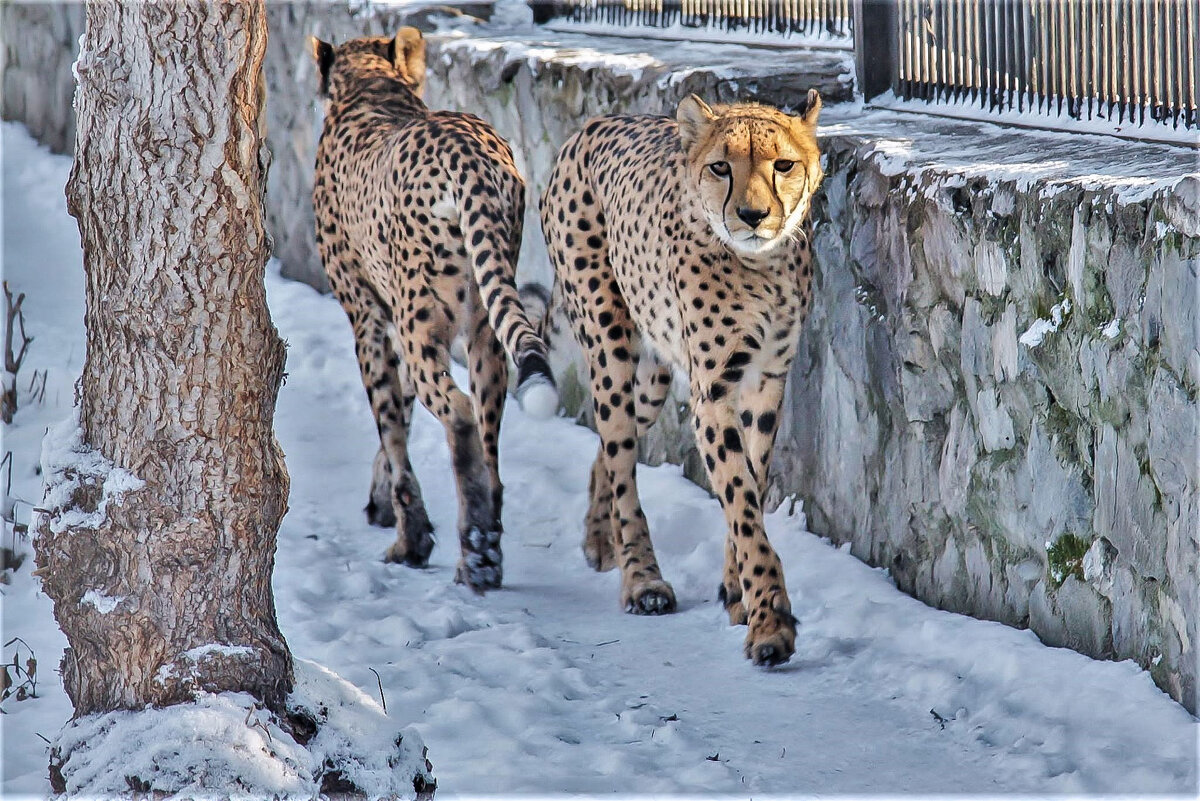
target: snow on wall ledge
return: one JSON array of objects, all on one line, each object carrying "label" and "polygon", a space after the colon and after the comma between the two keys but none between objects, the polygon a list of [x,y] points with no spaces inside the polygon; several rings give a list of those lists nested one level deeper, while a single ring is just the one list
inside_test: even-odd
[{"label": "snow on wall ledge", "polygon": [[[1099,138],[1050,135],[844,107],[827,109],[822,123],[827,177],[816,208],[818,273],[815,303],[789,386],[774,468],[773,497],[799,492],[815,530],[829,534],[869,563],[885,566],[900,586],[930,604],[1033,629],[1043,640],[1104,658],[1135,659],[1167,691],[1195,712],[1198,587],[1200,327],[1200,184],[1194,151]],[[841,56],[825,54],[785,68],[763,53],[672,45],[659,54],[638,54],[646,46],[611,39],[480,30],[430,39],[428,101],[434,106],[472,111],[490,120],[511,141],[535,202],[560,143],[593,113],[669,111],[687,91],[720,101],[753,96],[779,104],[811,84],[833,99],[846,97],[850,87]],[[308,193],[320,113],[313,99],[313,76],[303,37],[313,33],[334,40],[394,30],[413,10],[296,3],[269,3],[268,125],[274,156],[268,197],[270,224],[286,274],[319,285]],[[702,474],[683,414],[665,413],[644,444],[649,461],[682,461],[694,478]],[[560,337],[555,367],[572,412],[587,406],[570,337]],[[531,202],[522,256],[521,278],[546,281],[550,275]],[[5,15],[26,14],[23,4],[5,4]]]}]

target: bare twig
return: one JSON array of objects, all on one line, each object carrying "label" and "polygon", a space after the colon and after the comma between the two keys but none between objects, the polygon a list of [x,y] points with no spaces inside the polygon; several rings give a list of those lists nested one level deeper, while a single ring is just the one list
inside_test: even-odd
[{"label": "bare twig", "polygon": [[244,724],[249,728],[260,728],[266,735],[270,743],[274,741],[267,726],[260,720],[256,718],[251,723],[251,718],[257,710],[257,706],[252,706],[248,711]]},{"label": "bare twig", "polygon": [[382,686],[380,675],[374,668],[367,668],[376,675],[383,710],[386,715],[387,712],[386,700]]},{"label": "bare twig", "polygon": [[[32,648],[19,637],[13,637],[2,647],[6,648],[18,642],[29,651],[29,656],[23,666],[19,659],[19,648],[14,654],[11,662],[0,665],[3,670],[3,691],[0,695],[0,700],[4,700],[14,695],[17,701],[22,701],[28,698],[37,698],[36,688],[37,684],[37,660]],[[9,673],[10,668],[15,674],[16,678],[21,680],[19,684],[13,680],[13,674]]]},{"label": "bare twig", "polygon": [[6,452],[5,456],[0,461],[0,469],[6,469],[5,485],[3,499],[3,519],[11,521],[14,516],[11,508],[15,500],[11,495],[11,487],[13,456],[12,450]]},{"label": "bare twig", "polygon": [[[6,304],[5,347],[4,351],[6,376],[3,391],[2,408],[1,413],[5,423],[11,423],[17,409],[17,393],[16,378],[33,338],[28,336],[25,329],[23,312],[21,307],[26,296],[22,292],[14,299],[6,280],[3,285]],[[19,328],[21,343],[19,351],[13,354],[14,324]]]},{"label": "bare twig", "polygon": [[32,375],[28,391],[31,399],[39,405],[43,403],[47,387],[48,373],[48,369],[44,369],[40,371],[35,370]]}]

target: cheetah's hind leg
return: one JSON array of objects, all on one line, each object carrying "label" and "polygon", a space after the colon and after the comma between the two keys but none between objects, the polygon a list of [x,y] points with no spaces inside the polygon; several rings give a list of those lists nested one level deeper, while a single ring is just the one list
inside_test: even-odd
[{"label": "cheetah's hind leg", "polygon": [[374,459],[372,471],[372,482],[367,504],[364,509],[370,525],[386,528],[394,527],[397,522],[391,499],[393,483],[391,466],[386,454],[381,445]]}]

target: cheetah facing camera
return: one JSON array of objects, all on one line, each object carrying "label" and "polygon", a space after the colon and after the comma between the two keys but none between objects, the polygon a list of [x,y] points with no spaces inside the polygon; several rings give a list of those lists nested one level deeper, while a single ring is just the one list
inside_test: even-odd
[{"label": "cheetah facing camera", "polygon": [[757,664],[782,664],[794,653],[795,627],[780,561],[765,535],[762,504],[786,377],[810,300],[811,267],[809,205],[822,176],[815,134],[821,99],[814,89],[797,117],[753,103],[711,108],[693,94],[678,106],[677,117],[615,116],[594,119],[563,145],[541,204],[542,225],[564,303],[591,369],[591,389],[601,446],[593,466],[583,548],[589,563],[598,570],[621,568],[621,604],[635,614],[672,612],[677,601],[657,564],[635,483],[638,436],[654,423],[670,389],[673,368],[688,374],[697,443],[727,522],[724,575],[719,592],[732,624],[749,624],[744,653]]},{"label": "cheetah facing camera", "polygon": [[[522,309],[513,278],[522,234],[524,187],[508,146],[487,123],[471,115],[428,110],[421,98],[425,74],[425,43],[416,28],[402,28],[394,38],[362,38],[334,46],[312,37],[310,42],[326,104],[325,125],[318,145],[313,194],[318,249],[332,286],[353,327],[359,366],[379,431],[381,449],[375,461],[368,513],[374,523],[394,520],[398,534],[385,559],[424,567],[433,547],[432,529],[406,449],[414,396],[445,426],[457,482],[461,555],[455,579],[480,592],[501,585],[501,488],[497,448],[508,378],[507,351],[519,370],[517,397],[527,412],[548,417],[557,407],[557,392],[546,360],[547,350]],[[462,393],[449,374],[449,347],[456,334],[467,342],[471,396]]]}]

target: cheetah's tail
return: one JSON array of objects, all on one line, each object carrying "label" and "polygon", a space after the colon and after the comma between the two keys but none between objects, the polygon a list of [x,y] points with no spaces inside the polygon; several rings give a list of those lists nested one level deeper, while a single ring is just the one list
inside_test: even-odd
[{"label": "cheetah's tail", "polygon": [[[517,366],[518,380],[515,395],[523,410],[535,418],[544,419],[553,416],[558,408],[559,399],[555,381],[548,362],[548,348],[527,315],[517,291],[513,274],[520,241],[520,229],[509,232],[496,222],[506,218],[499,199],[485,194],[474,196],[476,208],[461,217],[461,225],[474,268],[475,277],[492,326],[506,351]],[[524,215],[519,186],[514,190],[517,220]]]},{"label": "cheetah's tail", "polygon": [[[536,353],[529,353],[520,364],[516,396],[523,410],[535,418],[543,419],[553,416],[559,406],[559,398],[547,359]],[[541,284],[527,283],[520,286],[517,294],[538,338],[548,347],[547,320],[550,312],[551,298],[549,291]]]}]

